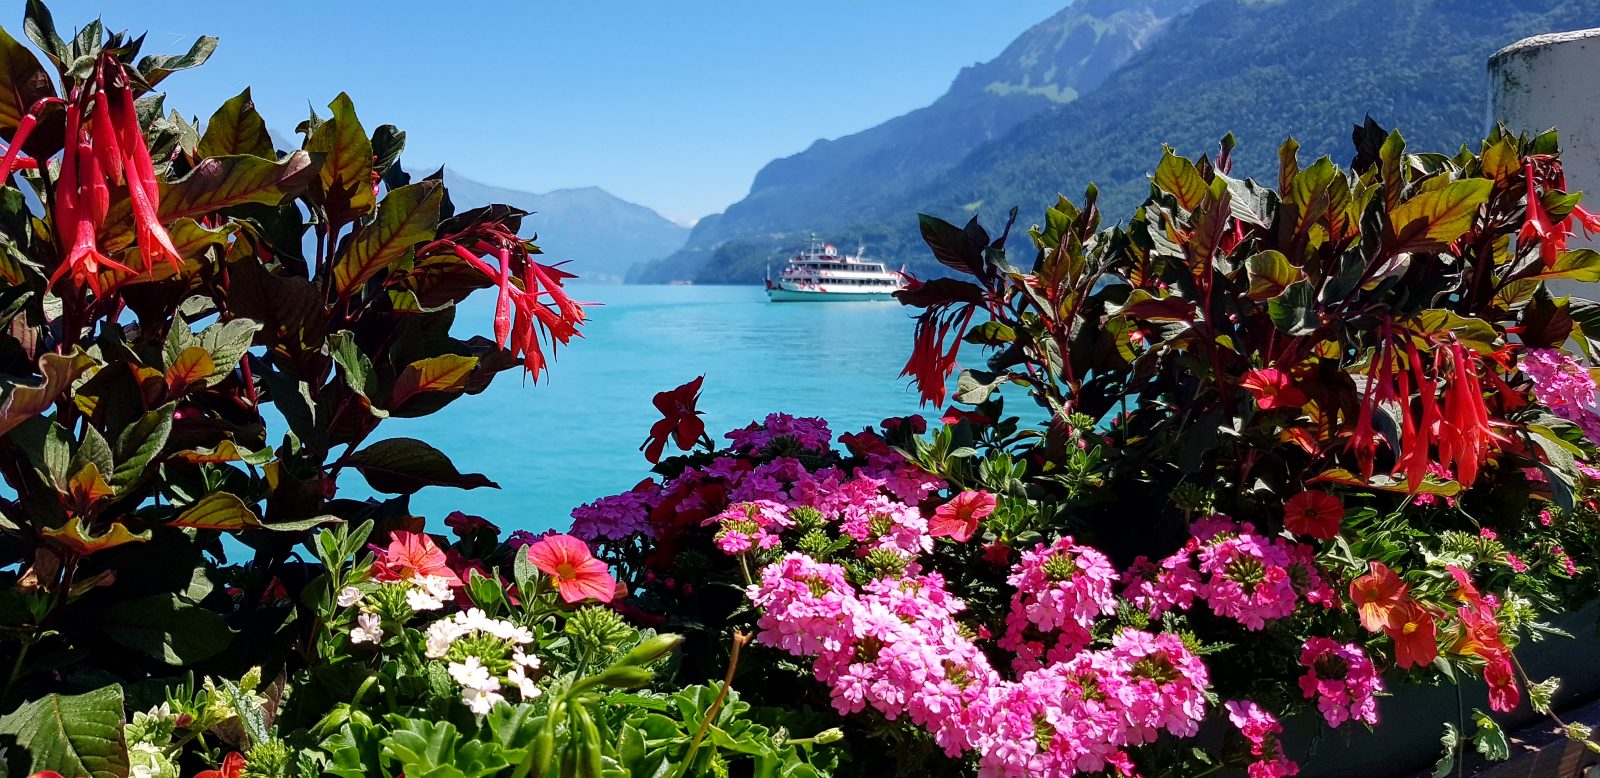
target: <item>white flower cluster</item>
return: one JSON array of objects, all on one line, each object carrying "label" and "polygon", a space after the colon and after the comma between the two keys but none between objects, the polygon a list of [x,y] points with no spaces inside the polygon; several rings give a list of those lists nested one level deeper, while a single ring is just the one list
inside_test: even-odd
[{"label": "white flower cluster", "polygon": [[541,694],[531,675],[541,666],[538,657],[524,652],[521,647],[533,642],[534,636],[530,630],[509,621],[490,618],[481,609],[473,608],[432,623],[427,630],[425,654],[430,658],[443,658],[457,639],[470,634],[489,635],[512,645],[511,665],[503,680],[491,673],[478,656],[467,656],[462,661],[449,663],[447,669],[450,675],[462,688],[462,700],[475,715],[485,715],[498,703],[505,699],[502,690],[505,685],[514,688],[523,700],[530,700]]},{"label": "white flower cluster", "polygon": [[414,611],[418,612],[440,610],[445,603],[453,598],[448,579],[438,576],[420,576],[408,580],[413,586],[406,591],[407,604]]}]

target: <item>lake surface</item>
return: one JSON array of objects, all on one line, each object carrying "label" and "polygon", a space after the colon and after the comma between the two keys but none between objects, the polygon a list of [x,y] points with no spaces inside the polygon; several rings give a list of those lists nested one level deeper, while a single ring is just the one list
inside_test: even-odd
[{"label": "lake surface", "polygon": [[[558,353],[553,369],[534,386],[517,371],[506,371],[483,394],[463,397],[432,417],[388,420],[378,429],[383,435],[421,438],[446,453],[462,471],[483,473],[503,488],[466,491],[430,486],[414,496],[411,508],[436,526],[445,515],[457,509],[489,518],[506,530],[565,528],[572,508],[601,496],[626,490],[648,475],[649,466],[638,449],[659,414],[651,403],[654,393],[706,375],[699,407],[714,438],[774,411],[827,418],[834,433],[860,429],[889,416],[919,412],[918,398],[906,379],[897,377],[912,345],[912,311],[894,302],[769,303],[761,287],[695,286],[626,286],[573,283],[573,297],[597,303],[580,339]],[[465,302],[457,314],[456,335],[490,334],[494,296],[484,291]],[[344,493],[355,496],[365,485],[355,474],[341,480]]]}]

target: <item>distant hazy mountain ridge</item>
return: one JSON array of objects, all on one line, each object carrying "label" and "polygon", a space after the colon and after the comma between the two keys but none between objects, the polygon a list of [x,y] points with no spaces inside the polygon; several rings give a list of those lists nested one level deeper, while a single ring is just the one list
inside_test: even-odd
[{"label": "distant hazy mountain ridge", "polygon": [[[1125,61],[1153,41],[1172,18],[1198,4],[1199,0],[1082,0],[1023,33],[996,58],[961,70],[945,95],[932,104],[859,133],[832,140],[820,140],[801,153],[768,163],[756,176],[749,195],[722,214],[698,223],[683,251],[635,272],[633,280],[656,281],[696,277],[704,281],[755,281],[760,274],[745,261],[738,270],[718,269],[724,262],[712,260],[718,248],[731,240],[749,250],[776,253],[804,241],[812,229],[834,230],[853,221],[858,213],[922,188],[981,144],[998,138],[1029,117],[1072,100],[1095,87]],[[885,236],[827,233],[841,247],[863,239],[879,244]]]},{"label": "distant hazy mountain ridge", "polygon": [[1154,2],[1147,0],[1082,0],[1024,33],[994,60],[961,71],[947,94],[931,105],[852,136],[824,142],[763,168],[747,198],[698,224],[683,250],[630,276],[639,281],[691,278],[702,283],[757,281],[763,266],[799,245],[813,231],[844,248],[864,245],[869,255],[929,276],[942,273],[918,238],[915,214],[923,210],[956,222],[978,212],[987,222],[1001,222],[1011,206],[1021,207],[1021,225],[1036,221],[1058,192],[1078,199],[1089,180],[1098,183],[1107,219],[1124,219],[1148,191],[1147,177],[1165,143],[1189,156],[1215,152],[1216,140],[1231,130],[1239,140],[1234,172],[1266,178],[1275,173],[1277,146],[1291,134],[1301,143],[1302,161],[1326,154],[1349,158],[1351,125],[1368,116],[1405,133],[1412,148],[1447,151],[1482,138],[1487,82],[1484,62],[1493,51],[1528,34],[1600,26],[1600,0],[1229,0]]}]

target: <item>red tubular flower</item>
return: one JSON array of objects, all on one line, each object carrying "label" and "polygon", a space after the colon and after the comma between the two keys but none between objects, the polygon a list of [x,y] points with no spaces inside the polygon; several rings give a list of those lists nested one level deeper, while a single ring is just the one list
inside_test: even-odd
[{"label": "red tubular flower", "polygon": [[146,269],[152,267],[158,259],[164,259],[176,270],[181,270],[183,261],[158,216],[159,204],[159,189],[153,166],[134,105],[134,100],[123,66],[108,56],[103,61],[97,81],[100,90],[107,93],[105,102],[111,106],[110,126],[115,126],[117,138],[105,142],[117,144],[122,157],[122,165],[135,223],[136,236]]},{"label": "red tubular flower", "polygon": [[1524,168],[1527,193],[1527,219],[1518,234],[1518,242],[1524,246],[1536,241],[1540,244],[1541,259],[1547,267],[1555,264],[1560,252],[1565,249],[1566,230],[1550,223],[1550,219],[1536,191],[1533,163],[1527,162]]},{"label": "red tubular flower", "polygon": [[38,165],[37,161],[21,156],[21,150],[37,124],[39,116],[48,107],[64,102],[57,97],[46,97],[37,100],[19,122],[5,153],[4,158],[0,160],[0,186],[7,182],[15,169],[36,169]]},{"label": "red tubular flower", "polygon": [[[535,262],[527,244],[500,225],[485,225],[478,232],[455,236],[443,242],[451,251],[497,285],[497,301],[494,322],[494,334],[497,345],[521,356],[525,370],[536,381],[547,363],[540,337],[547,338],[553,355],[555,346],[567,344],[585,320],[583,305],[572,300],[561,287],[561,282],[573,276],[554,267]],[[499,267],[493,267],[478,257],[479,253],[496,257]],[[522,289],[517,288],[513,280],[521,280]]]},{"label": "red tubular flower", "polygon": [[610,603],[616,595],[617,583],[604,563],[593,557],[587,545],[580,539],[565,534],[551,534],[528,546],[526,553],[536,568],[552,578],[559,594],[566,603],[573,603],[593,599],[603,603]]},{"label": "red tubular flower", "polygon": [[901,303],[923,309],[916,318],[912,352],[900,375],[912,378],[924,404],[942,405],[947,393],[946,383],[956,364],[956,357],[962,338],[974,315],[977,305],[984,303],[985,290],[969,282],[943,278],[921,283],[907,274],[908,287],[894,294]]},{"label": "red tubular flower", "polygon": [[982,519],[993,513],[997,504],[996,496],[986,491],[963,491],[938,508],[928,523],[929,534],[934,537],[949,537],[958,542],[967,542],[975,533]]},{"label": "red tubular flower", "polygon": [[1291,497],[1284,505],[1284,526],[1296,535],[1307,535],[1324,541],[1338,536],[1344,511],[1342,503],[1335,495],[1319,490],[1306,490]]},{"label": "red tubular flower", "polygon": [[1275,368],[1247,370],[1239,384],[1251,393],[1261,410],[1271,410],[1277,408],[1298,408],[1307,402],[1307,396],[1296,387],[1288,374]]},{"label": "red tubular flower", "polygon": [[647,440],[640,447],[649,463],[659,463],[668,439],[672,439],[681,450],[689,451],[705,432],[705,423],[700,417],[702,413],[696,409],[704,376],[702,375],[671,390],[659,392],[653,397],[653,404],[664,416],[651,427]]},{"label": "red tubular flower", "polygon": [[[1431,469],[1430,451],[1439,422],[1436,381],[1428,377],[1420,353],[1408,335],[1406,349],[1409,368],[1398,371],[1399,393],[1398,399],[1402,412],[1401,449],[1394,472],[1404,476],[1408,490],[1414,494],[1420,489]],[[1421,409],[1420,419],[1412,406],[1412,384],[1413,378]]]},{"label": "red tubular flower", "polygon": [[1493,433],[1489,424],[1488,412],[1478,374],[1479,362],[1475,353],[1459,344],[1451,344],[1452,376],[1445,389],[1444,408],[1439,430],[1439,459],[1441,464],[1450,466],[1463,486],[1470,487],[1475,481],[1479,468],[1487,458]]}]

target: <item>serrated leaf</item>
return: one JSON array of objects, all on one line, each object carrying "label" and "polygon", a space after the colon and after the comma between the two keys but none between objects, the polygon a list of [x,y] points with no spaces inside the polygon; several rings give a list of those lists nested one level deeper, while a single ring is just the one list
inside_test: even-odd
[{"label": "serrated leaf", "polygon": [[112,685],[85,694],[75,695],[50,694],[25,703],[0,718],[0,734],[16,742],[9,755],[14,770],[20,763],[28,765],[21,773],[55,772],[65,776],[85,776],[89,778],[126,778],[129,771],[124,737],[124,703],[120,686]]},{"label": "serrated leaf", "polygon": [[262,527],[262,523],[253,510],[234,494],[220,491],[208,495],[186,509],[170,522],[174,526],[202,529],[229,531]]},{"label": "serrated leaf", "polygon": [[398,408],[415,395],[425,392],[450,392],[464,390],[478,362],[477,357],[444,354],[414,362],[407,366],[396,380],[390,402],[390,408]]},{"label": "serrated leaf", "polygon": [[208,385],[217,383],[235,368],[251,346],[256,333],[262,329],[262,324],[247,318],[235,318],[208,326],[198,334],[197,343],[209,353],[216,369],[205,381]]},{"label": "serrated leaf", "polygon": [[438,227],[443,188],[440,181],[424,181],[392,190],[379,204],[377,216],[372,222],[359,228],[349,249],[334,266],[334,286],[341,295],[346,295],[403,256],[416,244],[434,238]]},{"label": "serrated leaf", "polygon": [[349,465],[361,472],[373,489],[389,494],[411,494],[426,486],[434,485],[470,489],[484,487],[499,488],[496,484],[480,474],[464,474],[458,471],[445,454],[422,441],[408,438],[393,438],[374,443],[350,456]]}]

